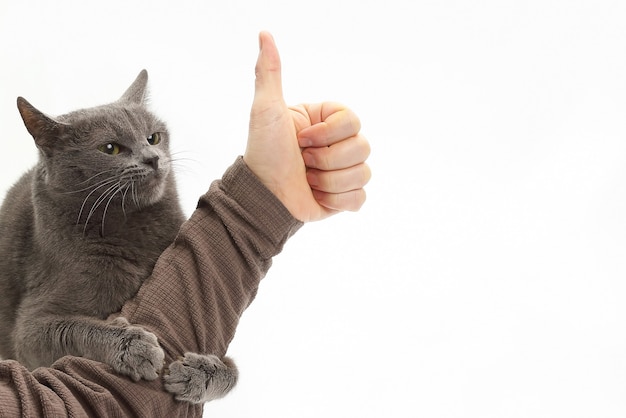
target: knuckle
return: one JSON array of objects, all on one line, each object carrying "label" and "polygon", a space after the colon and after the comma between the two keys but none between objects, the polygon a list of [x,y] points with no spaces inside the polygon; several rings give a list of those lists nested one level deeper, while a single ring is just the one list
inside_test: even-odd
[{"label": "knuckle", "polygon": [[371,179],[372,175],[369,165],[365,164],[363,164],[363,175],[362,179],[363,181],[362,186],[366,185]]},{"label": "knuckle", "polygon": [[364,137],[359,135],[358,138],[358,143],[362,151],[363,159],[364,160],[368,158],[370,156],[371,152],[371,146],[368,140]]},{"label": "knuckle", "polygon": [[357,211],[361,208],[365,201],[365,193],[363,189],[359,189],[351,192],[350,195],[349,208],[347,208],[348,210],[353,211]]},{"label": "knuckle", "polygon": [[349,113],[351,128],[352,128],[352,132],[356,133],[360,132],[361,128],[361,122],[359,118],[354,112],[350,110],[350,115]]},{"label": "knuckle", "polygon": [[332,153],[330,152],[330,148],[326,147],[327,148],[323,148],[319,149],[319,156],[318,160],[319,168],[323,170],[329,170],[333,168],[334,166],[333,160],[334,160]]},{"label": "knuckle", "polygon": [[341,180],[340,180],[339,176],[333,175],[329,173],[321,173],[321,177],[324,190],[328,192],[333,192],[337,190]]}]

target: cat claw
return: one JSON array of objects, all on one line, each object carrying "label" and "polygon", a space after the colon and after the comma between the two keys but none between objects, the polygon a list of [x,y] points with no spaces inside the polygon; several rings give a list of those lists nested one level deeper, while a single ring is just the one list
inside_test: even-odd
[{"label": "cat claw", "polygon": [[170,364],[164,376],[166,390],[175,395],[176,400],[189,402],[197,404],[207,402],[224,397],[237,383],[238,371],[233,361],[226,356],[223,361],[213,355],[203,355],[192,353],[186,353],[184,357]]},{"label": "cat claw", "polygon": [[112,324],[120,327],[119,343],[110,365],[117,372],[129,376],[133,381],[137,381],[141,379],[150,380],[156,379],[159,375],[164,363],[164,352],[158,343],[157,337],[152,333],[145,330],[137,326],[130,325],[128,321],[123,317],[119,317],[112,321]]}]

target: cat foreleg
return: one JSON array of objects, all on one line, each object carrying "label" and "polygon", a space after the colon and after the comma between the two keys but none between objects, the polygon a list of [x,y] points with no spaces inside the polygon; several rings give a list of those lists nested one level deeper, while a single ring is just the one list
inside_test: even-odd
[{"label": "cat foreleg", "polygon": [[19,323],[16,332],[15,350],[17,359],[31,369],[42,366],[49,366],[58,359],[66,355],[80,356],[108,364],[117,372],[128,376],[135,381],[142,379],[153,380],[158,377],[164,362],[164,353],[157,340],[156,336],[140,327],[129,324],[125,318],[119,317],[111,321],[105,321],[87,317],[50,317],[46,320],[30,318]]},{"label": "cat foreleg", "polygon": [[114,345],[108,354],[108,358],[101,360],[106,362],[117,372],[128,376],[135,381],[142,379],[149,380],[153,380],[157,378],[164,364],[164,353],[158,342],[157,338],[153,333],[149,332],[138,326],[131,325],[124,317],[118,317],[111,322],[112,326],[119,327],[121,331],[118,335]]},{"label": "cat foreleg", "polygon": [[232,359],[225,357],[221,361],[216,355],[203,355],[192,353],[186,353],[184,357],[170,364],[164,376],[166,390],[175,395],[176,400],[194,403],[202,403],[221,398],[225,396],[236,384],[238,379],[238,370]]}]

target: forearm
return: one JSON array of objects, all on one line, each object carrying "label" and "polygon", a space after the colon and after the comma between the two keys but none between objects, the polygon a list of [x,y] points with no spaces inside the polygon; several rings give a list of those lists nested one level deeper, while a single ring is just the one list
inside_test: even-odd
[{"label": "forearm", "polygon": [[[271,264],[271,258],[280,251],[285,241],[301,226],[269,191],[262,186],[239,158],[221,180],[212,184],[210,191],[202,197],[198,208],[181,229],[175,242],[162,254],[150,278],[144,283],[136,297],[125,305],[122,312],[131,322],[152,330],[158,337],[166,353],[166,363],[189,351],[223,356],[234,335],[239,318],[255,296],[260,281]],[[31,373],[17,362],[0,362],[0,417],[10,414],[33,416],[83,416],[200,416],[201,406],[175,401],[173,396],[163,390],[162,380],[134,382],[111,371],[107,366],[84,358],[64,357],[50,368],[41,368]]]},{"label": "forearm", "polygon": [[240,316],[254,298],[260,281],[270,267],[272,257],[280,252],[284,243],[301,225],[256,178],[239,158],[225,174],[222,180],[213,183],[208,193],[201,197],[198,208],[182,228],[174,243],[160,258],[150,279],[142,287],[136,298],[125,306],[122,313],[133,323],[145,326],[157,335],[166,353],[166,362],[190,351],[223,356],[234,335]]}]

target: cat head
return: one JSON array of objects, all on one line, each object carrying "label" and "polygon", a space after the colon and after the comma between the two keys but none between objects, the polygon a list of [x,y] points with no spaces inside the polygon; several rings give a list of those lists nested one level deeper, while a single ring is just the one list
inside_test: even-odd
[{"label": "cat head", "polygon": [[119,201],[128,208],[131,204],[140,207],[150,205],[161,199],[167,187],[171,187],[171,159],[169,149],[169,137],[166,125],[146,108],[147,72],[143,69],[132,84],[117,101],[106,105],[78,110],[56,117],[45,115],[20,96],[17,100],[17,106],[27,129],[34,139],[40,153],[39,174],[38,179],[45,183],[45,187],[54,192],[84,198],[83,205],[90,204],[108,205],[112,202]]}]

